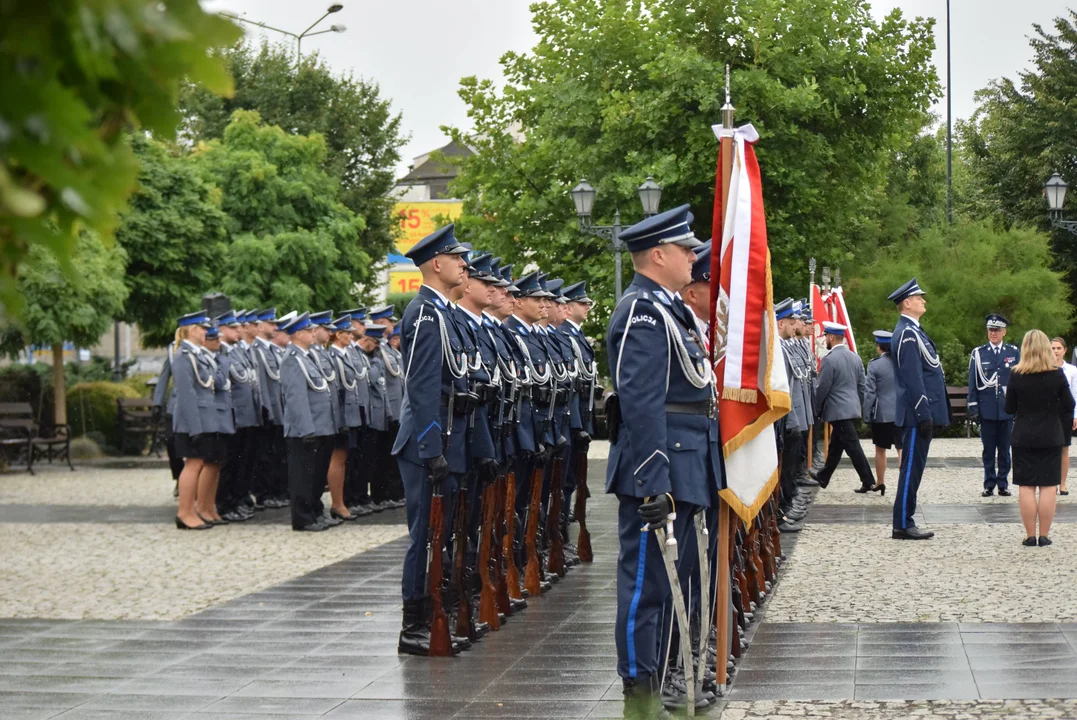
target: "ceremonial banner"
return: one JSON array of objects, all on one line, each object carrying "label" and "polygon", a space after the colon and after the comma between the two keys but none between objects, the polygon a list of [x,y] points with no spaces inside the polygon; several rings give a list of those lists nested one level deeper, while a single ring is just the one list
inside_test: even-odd
[{"label": "ceremonial banner", "polygon": [[826,301],[829,311],[829,320],[833,322],[841,324],[847,327],[846,337],[849,348],[856,354],[856,349],[852,326],[851,325],[845,303],[841,286],[833,288],[831,293],[827,296]]},{"label": "ceremonial banner", "polygon": [[818,284],[813,284],[811,288],[812,338],[812,346],[814,353],[816,365],[816,370],[819,370],[822,356],[826,354],[827,350],[823,335],[822,322],[827,321],[832,321],[830,314],[830,308],[827,303],[828,295],[825,299]]},{"label": "ceremonial banner", "polygon": [[715,321],[712,325],[715,369],[719,398],[719,424],[725,459],[725,486],[720,496],[749,525],[775,489],[779,473],[774,423],[790,411],[791,402],[774,311],[772,278],[759,168],[753,145],[759,136],[750,124],[732,131],[715,125],[714,132],[720,137],[732,135],[733,155],[727,205],[723,208],[722,149],[719,154],[714,207],[713,243],[721,252],[712,252],[711,298]]}]

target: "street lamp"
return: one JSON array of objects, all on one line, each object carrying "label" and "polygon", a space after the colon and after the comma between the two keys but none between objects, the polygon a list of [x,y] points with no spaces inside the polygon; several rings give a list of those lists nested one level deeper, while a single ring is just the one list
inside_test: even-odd
[{"label": "street lamp", "polygon": [[[619,212],[619,208],[615,208],[614,221],[612,225],[593,225],[592,220],[592,212],[598,192],[583,178],[570,192],[577,214],[579,228],[581,232],[609,240],[615,255],[615,294],[618,302],[622,294],[622,260],[621,255],[625,247],[620,238],[622,229]],[[644,217],[650,217],[657,214],[663,188],[648,176],[645,182],[637,188],[637,194],[640,200]]]},{"label": "street lamp", "polygon": [[298,34],[256,21],[248,20],[242,17],[223,10],[220,14],[234,20],[277,32],[296,39],[297,45],[297,60],[301,60],[301,45],[303,38],[315,36],[331,32],[342,33],[346,31],[346,26],[339,24],[332,24],[329,29],[310,32],[327,17],[342,10],[344,5],[338,3],[332,3],[327,9],[325,13],[305,30]]},{"label": "street lamp", "polygon": [[1047,200],[1052,227],[1063,229],[1077,236],[1077,221],[1065,220],[1061,219],[1063,206],[1068,189],[1068,185],[1058,173],[1054,173],[1044,184],[1044,195]]}]

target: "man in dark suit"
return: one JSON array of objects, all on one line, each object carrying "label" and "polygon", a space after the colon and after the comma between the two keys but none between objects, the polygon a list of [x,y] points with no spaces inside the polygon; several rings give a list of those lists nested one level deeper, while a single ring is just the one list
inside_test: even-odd
[{"label": "man in dark suit", "polygon": [[917,494],[935,427],[949,425],[949,412],[944,375],[935,345],[921,327],[919,320],[926,310],[925,294],[914,277],[889,296],[901,313],[892,335],[892,350],[897,368],[896,381],[897,402],[895,424],[903,430],[903,453],[893,515],[893,538],[919,540],[933,537],[934,533],[917,527],[913,518],[916,508]]}]

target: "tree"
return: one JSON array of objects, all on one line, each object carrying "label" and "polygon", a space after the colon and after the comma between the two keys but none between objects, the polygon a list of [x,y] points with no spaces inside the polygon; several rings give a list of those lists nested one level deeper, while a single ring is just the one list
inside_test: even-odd
[{"label": "tree", "polygon": [[579,234],[568,191],[583,175],[600,191],[595,220],[609,222],[617,206],[628,223],[639,219],[635,189],[649,174],[664,186],[663,208],[691,203],[698,237],[710,237],[717,142],[710,125],[720,122],[726,64],[732,66],[732,89],[738,124],[752,122],[761,135],[758,146],[777,294],[801,293],[807,282],[807,258],[814,254],[835,263],[850,256],[866,234],[878,234],[878,204],[884,196],[892,156],[908,147],[921,128],[939,84],[931,64],[932,20],[905,21],[897,10],[878,23],[863,0],[773,0],[736,4],[698,0],[550,0],[533,5],[533,25],[540,39],[531,54],[507,53],[501,61],[508,81],[502,91],[490,81],[464,78],[460,92],[474,124],[474,131],[453,130],[455,140],[474,146],[478,154],[465,160],[453,193],[466,199],[459,232],[477,245],[523,265],[531,261],[570,280],[590,280],[592,297],[601,298],[592,327],[605,321],[611,306],[613,263],[603,241]]},{"label": "tree", "polygon": [[123,131],[132,123],[167,137],[177,125],[176,103],[181,80],[197,83],[213,92],[228,93],[232,86],[221,60],[207,56],[207,49],[232,43],[242,34],[232,22],[201,10],[198,0],[169,0],[149,4],[143,0],[100,0],[90,3],[73,0],[50,0],[46,2],[0,2],[0,303],[4,312],[19,315],[24,304],[17,290],[18,268],[37,246],[53,252],[63,272],[74,281],[79,270],[72,259],[84,228],[96,232],[107,244],[115,227],[116,217],[135,186],[137,163]]},{"label": "tree", "polygon": [[859,338],[867,338],[874,329],[892,329],[897,319],[893,304],[885,298],[902,282],[914,276],[927,291],[927,312],[923,322],[938,347],[953,361],[947,363],[951,382],[954,366],[967,368],[968,352],[985,341],[983,318],[990,312],[1000,312],[1010,320],[1010,339],[1020,345],[1021,334],[1034,327],[1054,336],[1068,331],[1073,321],[1073,310],[1065,281],[1059,272],[1051,270],[1051,248],[1048,234],[1020,227],[1000,231],[985,221],[932,228],[906,241],[882,249],[872,258],[851,268],[844,286],[852,321]]},{"label": "tree", "polygon": [[138,188],[131,198],[116,233],[117,242],[126,250],[128,262],[125,280],[129,293],[121,319],[139,326],[144,343],[151,346],[165,345],[172,340],[177,317],[198,307],[200,295],[213,285],[218,266],[223,262],[226,240],[226,217],[220,207],[219,191],[202,179],[186,152],[174,149],[136,132],[131,140],[140,167]]},{"label": "tree", "polygon": [[328,150],[322,157],[322,168],[339,183],[338,200],[367,222],[359,240],[361,248],[372,258],[382,258],[391,249],[396,220],[392,215],[392,190],[400,149],[407,139],[401,133],[401,116],[392,112],[390,102],[381,97],[378,85],[350,75],[336,76],[316,54],[305,56],[297,67],[292,47],[263,42],[259,48],[243,43],[219,52],[235,79],[235,94],[227,99],[192,84],[183,97],[184,135],[195,142],[222,138],[236,110],[256,110],[265,122],[299,135],[322,134]]},{"label": "tree", "polygon": [[77,347],[94,346],[122,308],[128,292],[123,280],[126,264],[125,251],[115,246],[109,247],[92,232],[82,232],[76,240],[70,260],[78,271],[72,278],[67,275],[56,255],[41,245],[31,246],[25,261],[20,267],[16,281],[16,290],[26,301],[22,327],[9,329],[4,339],[4,345],[9,354],[15,354],[27,344],[43,345],[51,348],[53,356],[53,387],[56,424],[66,423],[66,391],[64,379],[63,344],[68,340]]},{"label": "tree", "polygon": [[199,146],[192,159],[204,180],[217,184],[231,242],[220,261],[216,277],[222,290],[238,305],[250,307],[271,304],[300,310],[348,307],[353,283],[371,278],[371,258],[357,242],[366,226],[364,220],[338,201],[338,182],[323,169],[328,148],[324,137],[316,133],[309,136],[285,133],[280,127],[263,125],[257,112],[239,110],[222,137]]}]

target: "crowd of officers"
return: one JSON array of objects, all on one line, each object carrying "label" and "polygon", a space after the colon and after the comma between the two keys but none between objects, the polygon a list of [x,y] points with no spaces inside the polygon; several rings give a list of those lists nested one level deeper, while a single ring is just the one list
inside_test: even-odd
[{"label": "crowd of officers", "polygon": [[[336,317],[329,311],[278,316],[275,309],[229,311],[212,319],[204,310],[180,317],[176,334],[155,389],[154,402],[166,414],[167,448],[179,497],[176,527],[203,531],[222,524],[245,522],[265,508],[290,508],[293,530],[316,532],[386,510],[404,507],[403,488],[389,451],[399,423],[403,392],[403,370],[392,306],[348,309]],[[325,508],[321,497],[328,486],[332,506]]]}]

